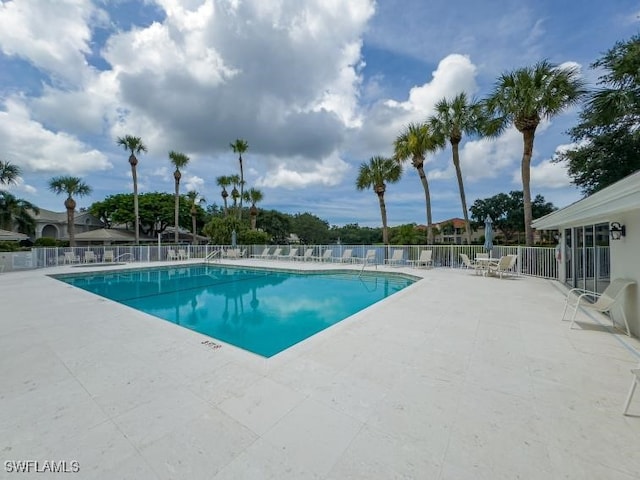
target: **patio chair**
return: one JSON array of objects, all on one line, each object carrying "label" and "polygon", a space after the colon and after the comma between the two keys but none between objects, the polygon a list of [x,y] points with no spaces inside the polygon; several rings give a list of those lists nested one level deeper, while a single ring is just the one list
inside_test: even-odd
[{"label": "patio chair", "polygon": [[184,260],[189,259],[189,255],[185,249],[179,249],[177,255],[177,259],[182,260]]},{"label": "patio chair", "polygon": [[282,248],[280,247],[276,247],[278,248],[275,248],[274,252],[267,257],[270,259],[275,259],[281,256],[282,250]]},{"label": "patio chair", "polygon": [[115,261],[114,252],[113,250],[105,250],[103,256],[103,262],[113,262]]},{"label": "patio chair", "polygon": [[421,265],[424,265],[425,269],[428,265],[432,265],[432,250],[422,250],[418,259],[416,260],[408,260],[408,262],[412,267],[417,268]]},{"label": "patio chair", "polygon": [[167,252],[167,260],[177,260],[178,258],[175,250],[173,249],[168,249]]},{"label": "patio chair", "polygon": [[261,254],[255,254],[251,255],[253,259],[254,258],[260,258],[264,259],[269,257],[270,247],[265,247]]},{"label": "patio chair", "polygon": [[354,259],[353,260],[352,253],[352,249],[345,249],[341,257],[338,257],[334,259],[336,262],[345,263],[352,263]]},{"label": "patio chair", "polygon": [[307,248],[302,256],[299,256],[294,259],[298,260],[303,261],[311,260],[313,255],[313,248]]},{"label": "patio chair", "polygon": [[504,255],[495,263],[489,263],[488,266],[487,274],[496,274],[501,278],[505,275],[513,275],[513,267],[515,266],[517,259],[517,255]]},{"label": "patio chair", "polygon": [[385,263],[391,266],[397,266],[404,262],[404,257],[403,259],[404,254],[403,250],[399,249],[394,249],[393,253],[391,258],[385,260]]},{"label": "patio chair", "polygon": [[460,252],[460,256],[463,262],[461,266],[467,269],[471,269],[474,270],[475,274],[477,275],[482,272],[482,265],[480,265],[476,262],[471,260],[470,259],[467,254],[461,253]]},{"label": "patio chair", "polygon": [[631,369],[631,372],[633,376],[632,382],[625,404],[623,412],[624,415],[627,415],[629,408],[637,386],[640,384],[640,366],[639,368]]},{"label": "patio chair", "polygon": [[295,260],[298,255],[298,247],[291,247],[289,250],[288,254],[284,255],[280,255],[276,258],[283,260]]},{"label": "patio chair", "polygon": [[94,252],[90,250],[84,253],[84,262],[86,263],[97,262],[97,258]]},{"label": "patio chair", "polygon": [[[569,307],[573,307],[573,311],[570,328],[573,328],[578,308],[579,306],[601,313],[608,313],[613,323],[612,310],[615,306],[620,305],[624,297],[624,294],[627,288],[636,283],[635,281],[626,279],[614,279],[605,290],[601,293],[594,292],[578,288],[571,289],[568,293],[565,302],[565,306],[563,311],[562,320],[565,320],[566,313]],[[620,312],[626,328],[627,335],[630,335],[630,329],[623,306],[621,304]],[[572,299],[576,300],[571,303]]]},{"label": "patio chair", "polygon": [[331,249],[326,249],[321,256],[316,256],[312,257],[313,260],[321,262],[330,261],[332,261],[333,258]]},{"label": "patio chair", "polygon": [[65,264],[69,263],[69,264],[73,263],[77,263],[80,261],[80,257],[78,256],[73,252],[64,252],[64,262]]},{"label": "patio chair", "polygon": [[363,260],[364,265],[372,264],[376,265],[376,255],[377,253],[375,249],[369,249],[371,250],[367,250],[366,254]]},{"label": "patio chair", "polygon": [[232,259],[236,259],[239,258],[240,253],[239,249],[232,248],[232,249],[223,250],[222,254],[222,258]]}]

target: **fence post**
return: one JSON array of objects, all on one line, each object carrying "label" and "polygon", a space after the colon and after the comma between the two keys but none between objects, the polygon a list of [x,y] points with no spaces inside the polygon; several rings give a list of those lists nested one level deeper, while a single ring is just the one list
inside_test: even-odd
[{"label": "fence post", "polygon": [[522,249],[520,245],[518,245],[517,248],[517,254],[518,258],[517,265],[517,274],[520,275],[521,275],[522,271],[522,264],[523,258],[522,253]]}]

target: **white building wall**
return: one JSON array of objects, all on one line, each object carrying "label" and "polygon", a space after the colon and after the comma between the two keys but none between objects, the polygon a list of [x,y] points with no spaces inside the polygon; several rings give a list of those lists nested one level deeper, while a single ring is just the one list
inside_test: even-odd
[{"label": "white building wall", "polygon": [[626,226],[626,236],[617,241],[613,240],[610,241],[611,249],[611,278],[626,278],[635,280],[638,284],[627,293],[626,302],[626,313],[632,334],[640,338],[640,288],[637,288],[640,284],[640,210],[634,211],[616,215],[611,221],[616,221]]}]

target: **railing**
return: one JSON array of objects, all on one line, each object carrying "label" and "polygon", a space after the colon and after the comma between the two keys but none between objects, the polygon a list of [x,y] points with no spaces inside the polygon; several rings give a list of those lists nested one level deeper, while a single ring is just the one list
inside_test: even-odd
[{"label": "railing", "polygon": [[[229,245],[174,245],[168,244],[159,246],[155,245],[133,246],[97,246],[66,248],[34,248],[31,253],[33,257],[30,268],[42,268],[66,264],[70,256],[65,257],[65,253],[72,253],[76,263],[85,262],[86,251],[92,251],[99,262],[103,260],[105,251],[112,250],[114,258],[128,257],[135,262],[151,262],[166,261],[169,250],[186,249],[187,258],[209,260],[216,258],[223,249],[238,248],[247,250],[246,258],[261,254],[268,245],[238,245],[233,247]],[[301,246],[275,245],[269,246],[272,252],[276,248],[281,248],[281,257],[286,257],[291,248],[298,248],[300,253],[309,248],[313,248],[313,257],[320,258],[326,250],[330,250],[333,258],[342,257],[344,250],[351,249],[353,258],[363,263],[368,250],[375,250],[375,260],[366,264],[384,264],[386,259],[391,258],[394,250],[402,250],[403,265],[409,260],[418,260],[421,250],[432,250],[433,267],[459,268],[463,265],[459,254],[464,253],[473,259],[478,253],[485,253],[483,246],[479,245],[393,245],[386,247],[382,245],[350,245],[333,244],[329,245],[305,245]],[[518,274],[553,279],[558,279],[558,264],[553,247],[494,246],[492,256],[498,258],[503,255],[514,254],[518,257],[516,268]]]}]

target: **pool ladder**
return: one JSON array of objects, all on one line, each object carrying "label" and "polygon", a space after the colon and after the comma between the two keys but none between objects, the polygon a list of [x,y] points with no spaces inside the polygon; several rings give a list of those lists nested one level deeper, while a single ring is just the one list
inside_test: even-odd
[{"label": "pool ladder", "polygon": [[206,262],[211,260],[211,261],[215,260],[216,255],[219,262],[221,260],[220,256],[221,250],[214,250],[205,257],[204,260]]}]

